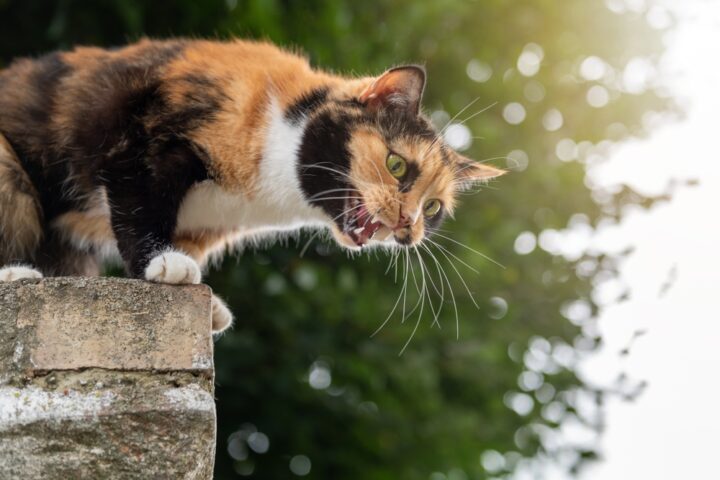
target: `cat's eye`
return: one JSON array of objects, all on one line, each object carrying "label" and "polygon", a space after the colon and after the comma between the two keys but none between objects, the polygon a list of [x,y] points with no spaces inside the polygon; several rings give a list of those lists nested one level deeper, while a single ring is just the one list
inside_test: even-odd
[{"label": "cat's eye", "polygon": [[388,169],[392,176],[399,179],[403,177],[407,172],[407,164],[405,160],[399,156],[391,153],[387,156],[386,165]]},{"label": "cat's eye", "polygon": [[426,201],[423,207],[423,212],[426,217],[431,217],[437,214],[440,210],[442,205],[439,199],[431,199]]}]

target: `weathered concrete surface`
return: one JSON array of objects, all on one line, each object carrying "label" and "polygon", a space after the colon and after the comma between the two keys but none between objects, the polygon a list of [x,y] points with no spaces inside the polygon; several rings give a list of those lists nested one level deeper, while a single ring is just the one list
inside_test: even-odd
[{"label": "weathered concrete surface", "polygon": [[126,478],[211,479],[215,449],[215,407],[213,397],[212,340],[210,330],[210,290],[203,286],[177,287],[123,279],[60,278],[0,283],[0,479]]}]

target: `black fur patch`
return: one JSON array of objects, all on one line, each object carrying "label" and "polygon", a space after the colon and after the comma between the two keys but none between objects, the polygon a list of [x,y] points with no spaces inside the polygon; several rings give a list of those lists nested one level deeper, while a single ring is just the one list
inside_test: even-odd
[{"label": "black fur patch", "polygon": [[328,93],[328,88],[324,87],[314,89],[304,94],[293,103],[285,112],[285,118],[291,123],[295,125],[299,124],[300,121],[311,114],[316,110],[326,101]]},{"label": "black fur patch", "polygon": [[82,149],[87,157],[113,154],[123,150],[127,143],[127,137],[137,137],[146,133],[146,125],[161,125],[164,116],[170,113],[162,91],[159,71],[166,63],[182,53],[185,45],[181,42],[148,47],[135,56],[108,60],[101,63],[92,73],[96,80],[86,87],[85,95],[76,95],[74,106],[74,147]]},{"label": "black fur patch", "polygon": [[36,124],[45,126],[50,116],[54,109],[55,98],[60,81],[72,71],[71,67],[64,62],[59,53],[50,53],[36,60],[37,68],[28,80],[28,88],[38,92],[33,96],[36,101],[25,105],[26,113],[30,119]]},{"label": "black fur patch", "polygon": [[208,178],[205,164],[187,143],[177,140],[165,144],[156,154],[150,156],[126,155],[118,157],[107,163],[101,174],[106,187],[111,208],[112,227],[128,271],[135,277],[142,277],[148,262],[160,251],[171,247],[180,205],[190,186]]},{"label": "black fur patch", "polygon": [[337,217],[344,211],[344,201],[339,199],[323,200],[321,196],[343,197],[345,192],[335,192],[323,195],[327,191],[348,188],[350,184],[345,176],[348,172],[350,167],[350,154],[348,148],[351,132],[357,118],[347,115],[334,115],[329,112],[323,112],[311,118],[305,130],[299,153],[298,171],[301,187],[306,197],[315,205],[321,206],[339,225],[343,220]]},{"label": "black fur patch", "polygon": [[398,244],[409,246],[412,242],[411,235],[407,234],[409,235],[407,235],[403,237],[399,237],[395,234],[394,238]]},{"label": "black fur patch", "polygon": [[404,176],[399,179],[399,191],[405,193],[411,190],[412,187],[420,174],[420,170],[418,164],[413,161],[406,160],[406,172]]},{"label": "black fur patch", "polygon": [[425,118],[421,116],[410,115],[395,111],[390,110],[381,110],[377,113],[375,121],[381,128],[386,138],[392,139],[401,137],[416,138],[421,138],[430,141],[436,138],[437,134],[429,121]]}]

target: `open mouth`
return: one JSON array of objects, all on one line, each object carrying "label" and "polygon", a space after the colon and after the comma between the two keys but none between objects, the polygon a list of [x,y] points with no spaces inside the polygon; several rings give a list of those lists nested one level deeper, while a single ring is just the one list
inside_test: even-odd
[{"label": "open mouth", "polygon": [[346,213],[343,218],[342,230],[357,246],[361,247],[369,241],[384,224],[380,221],[373,221],[373,217],[362,202],[362,201],[356,198],[347,198],[345,204],[345,209]]}]

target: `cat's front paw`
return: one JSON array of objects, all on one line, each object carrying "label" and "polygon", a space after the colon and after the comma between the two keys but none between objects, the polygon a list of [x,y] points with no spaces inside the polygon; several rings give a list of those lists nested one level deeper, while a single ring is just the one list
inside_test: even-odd
[{"label": "cat's front paw", "polygon": [[197,263],[190,257],[182,253],[174,251],[168,251],[157,255],[152,259],[145,270],[145,276],[146,280],[160,283],[173,284],[196,284],[200,283],[201,277],[201,272]]},{"label": "cat's front paw", "polygon": [[211,305],[212,313],[212,333],[217,334],[223,332],[231,326],[233,322],[233,316],[226,304],[219,298],[215,295],[212,295]]},{"label": "cat's front paw", "polygon": [[23,279],[38,279],[43,278],[42,273],[30,267],[24,266],[19,266],[9,266],[0,269],[0,282],[8,282]]}]

